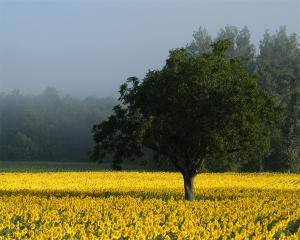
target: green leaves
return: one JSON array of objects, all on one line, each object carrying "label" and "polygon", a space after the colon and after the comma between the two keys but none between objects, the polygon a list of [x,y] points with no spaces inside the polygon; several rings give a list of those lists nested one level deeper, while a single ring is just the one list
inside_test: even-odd
[{"label": "green leaves", "polygon": [[226,51],[231,45],[230,41],[227,39],[222,39],[217,41],[212,44],[213,49],[213,53],[217,55],[224,56]]},{"label": "green leaves", "polygon": [[139,156],[146,147],[166,160],[174,164],[178,171],[197,173],[204,160],[208,161],[219,155],[223,156],[234,153],[239,160],[253,152],[264,153],[269,145],[270,126],[274,126],[276,120],[277,106],[270,96],[260,89],[255,78],[248,73],[238,60],[234,59],[229,60],[224,56],[230,42],[224,40],[219,40],[212,45],[212,53],[200,56],[190,56],[185,49],[176,49],[171,51],[165,65],[161,70],[149,71],[143,80],[133,77],[120,87],[120,97],[121,105],[114,107],[114,113],[106,122],[94,127],[95,155],[106,154],[112,155],[114,164],[120,164],[123,159]]}]

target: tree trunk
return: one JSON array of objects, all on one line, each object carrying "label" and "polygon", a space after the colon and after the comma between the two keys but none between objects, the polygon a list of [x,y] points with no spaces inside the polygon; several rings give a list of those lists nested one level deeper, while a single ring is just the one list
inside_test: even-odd
[{"label": "tree trunk", "polygon": [[184,175],[183,173],[184,182],[185,198],[185,200],[191,201],[194,200],[195,196],[194,195],[194,177],[195,177],[194,175],[185,173]]}]

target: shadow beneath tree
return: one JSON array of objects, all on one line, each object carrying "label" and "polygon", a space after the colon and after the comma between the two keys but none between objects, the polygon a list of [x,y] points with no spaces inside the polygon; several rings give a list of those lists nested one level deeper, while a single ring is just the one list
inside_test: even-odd
[{"label": "shadow beneath tree", "polygon": [[[111,190],[113,191],[90,191],[56,190],[48,190],[21,189],[17,190],[0,190],[0,197],[7,196],[16,196],[20,195],[27,196],[33,196],[46,198],[55,197],[59,198],[68,197],[78,197],[82,198],[89,197],[96,198],[125,197],[129,197],[143,199],[160,199],[164,201],[167,201],[171,199],[178,200],[184,200],[184,193],[164,192],[157,192],[129,191],[124,191],[126,192]],[[268,200],[275,200],[277,196],[281,196],[284,194],[298,198],[299,198],[300,194],[300,190],[289,190],[259,189],[236,189],[232,192],[230,188],[215,188],[215,189],[207,191],[203,188],[200,192],[196,193],[195,200],[202,201],[214,201],[233,200],[256,197],[261,198],[265,198],[266,194],[271,192],[273,194],[268,194]]]}]

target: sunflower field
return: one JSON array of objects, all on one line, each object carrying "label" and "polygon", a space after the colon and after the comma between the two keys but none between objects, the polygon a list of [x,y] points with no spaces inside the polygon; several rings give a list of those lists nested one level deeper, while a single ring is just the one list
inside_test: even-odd
[{"label": "sunflower field", "polygon": [[262,239],[300,239],[300,175],[292,174],[235,174],[231,173],[215,174],[201,174],[196,177],[195,184],[196,200],[192,202],[183,201],[183,183],[182,176],[177,173],[121,172],[50,172],[48,173],[0,173],[0,239],[130,239]]}]

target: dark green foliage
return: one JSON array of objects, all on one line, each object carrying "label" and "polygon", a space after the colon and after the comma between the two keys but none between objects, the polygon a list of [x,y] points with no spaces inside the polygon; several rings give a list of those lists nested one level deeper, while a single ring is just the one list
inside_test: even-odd
[{"label": "dark green foliage", "polygon": [[95,97],[89,97],[83,100],[67,97],[61,98],[58,94],[57,90],[53,88],[47,88],[42,94],[35,96],[23,96],[19,92],[15,91],[8,95],[0,94],[0,161],[8,160],[11,161],[24,160],[29,161],[36,160],[59,161],[65,160],[78,161],[87,159],[87,152],[91,149],[92,142],[90,131],[94,123],[105,119],[111,112],[111,108],[117,101],[110,99],[99,99]]},{"label": "dark green foliage", "polygon": [[[266,32],[260,44],[260,52],[255,55],[255,47],[250,41],[250,33],[247,27],[239,28],[227,25],[219,32],[214,40],[205,29],[200,27],[193,35],[194,39],[186,48],[172,51],[165,67],[158,71],[150,71],[144,79],[130,78],[120,89],[120,104],[116,106],[108,120],[94,127],[93,132],[96,143],[91,157],[100,160],[107,152],[113,159],[113,167],[120,170],[123,160],[137,159],[136,163],[143,163],[154,169],[174,171],[174,156],[179,156],[180,161],[190,155],[196,140],[202,140],[199,144],[203,146],[200,167],[202,171],[300,171],[300,51],[298,39],[295,34],[287,35],[286,30],[283,26],[274,34]],[[61,98],[55,88],[49,88],[37,96],[24,96],[15,91],[8,95],[0,94],[0,160],[55,160],[84,160],[92,145],[92,139],[89,133],[92,125],[107,118],[117,101],[92,97],[81,100],[68,97]],[[271,144],[268,140],[269,131],[261,132],[261,139],[255,131],[263,130],[265,122],[257,125],[253,124],[262,117],[257,112],[267,104],[264,97],[253,100],[258,95],[263,94],[267,95],[266,91],[273,96],[277,104],[284,110],[283,125],[272,125]],[[258,85],[265,91],[257,90],[256,78],[247,73],[243,67],[258,78]],[[246,100],[235,101],[235,97]],[[240,130],[236,131],[236,125],[240,125]],[[243,141],[243,149],[238,143]],[[278,112],[278,121],[282,117]],[[208,151],[203,150],[209,145]],[[182,151],[187,148],[189,153]],[[255,146],[262,144],[263,148]]]},{"label": "dark green foliage", "polygon": [[290,236],[296,233],[297,233],[297,232],[300,227],[300,218],[297,219],[293,221],[290,221],[287,225],[285,229],[280,230],[275,233],[273,237],[275,239],[280,239],[280,235],[283,234],[286,236]]},{"label": "dark green foliage", "polygon": [[149,71],[143,81],[133,77],[120,87],[120,97],[121,105],[117,105],[109,119],[94,127],[93,131],[95,144],[93,158],[103,157],[107,154],[113,154],[113,162],[115,166],[121,165],[123,159],[142,155],[142,148],[148,148],[157,153],[176,167],[186,178],[186,174],[192,178],[200,171],[204,163],[217,156],[227,157],[233,153],[237,162],[248,158],[254,154],[262,155],[268,152],[270,131],[276,126],[277,117],[280,110],[273,98],[259,87],[255,78],[248,73],[238,60],[225,58],[227,41],[219,41],[214,43],[212,53],[200,56],[192,56],[184,49],[178,49],[171,51],[163,70]]},{"label": "dark green foliage", "polygon": [[[217,171],[235,170],[250,171],[300,171],[300,65],[300,50],[298,40],[296,34],[287,35],[285,27],[281,27],[273,36],[267,30],[260,44],[260,51],[256,56],[254,46],[250,41],[250,34],[248,28],[245,27],[240,30],[236,27],[227,25],[225,28],[220,30],[217,39],[226,39],[230,41],[231,45],[224,55],[228,58],[237,57],[243,65],[251,72],[258,76],[260,86],[269,93],[274,96],[278,104],[280,104],[284,110],[284,124],[280,127],[273,129],[272,138],[272,142],[270,150],[266,157],[262,158],[256,155],[254,155],[243,162],[239,168],[234,164],[229,164],[233,160],[224,158],[213,161],[211,165],[206,167],[208,170]],[[212,42],[211,38],[205,29],[199,27],[199,30],[193,34],[194,39],[186,48],[191,55],[202,55],[213,51],[207,45]]]}]

